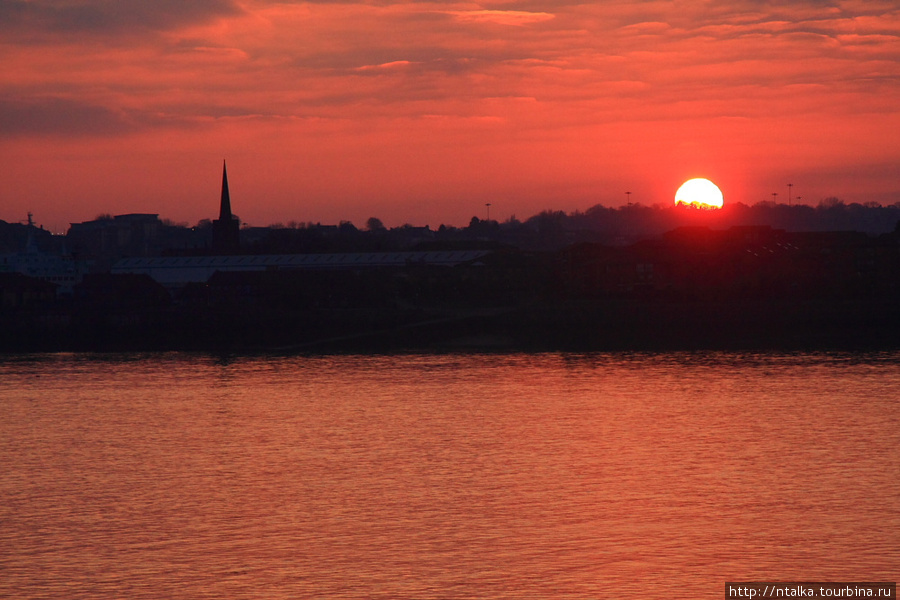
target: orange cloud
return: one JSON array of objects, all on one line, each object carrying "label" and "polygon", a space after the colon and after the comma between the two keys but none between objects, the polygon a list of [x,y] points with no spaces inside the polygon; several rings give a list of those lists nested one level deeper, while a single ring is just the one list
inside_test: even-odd
[{"label": "orange cloud", "polygon": [[450,13],[458,19],[465,22],[486,23],[491,23],[503,25],[520,26],[546,21],[554,18],[554,14],[542,12],[531,12],[508,10],[469,10],[467,11],[454,11]]}]

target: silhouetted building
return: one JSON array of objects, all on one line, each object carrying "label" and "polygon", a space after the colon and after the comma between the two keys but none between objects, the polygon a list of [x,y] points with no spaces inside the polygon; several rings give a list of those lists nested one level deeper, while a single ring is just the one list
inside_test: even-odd
[{"label": "silhouetted building", "polygon": [[212,236],[212,253],[218,255],[238,254],[240,249],[239,234],[240,222],[232,213],[231,208],[226,167],[223,160],[223,175],[219,218],[213,221]]},{"label": "silhouetted building", "polygon": [[126,214],[113,217],[106,216],[90,221],[79,223],[71,223],[67,236],[67,242],[72,252],[80,257],[102,259],[106,264],[101,266],[107,267],[118,258],[129,256],[154,256],[160,253],[162,245],[161,233],[162,223],[156,214]]},{"label": "silhouetted building", "polygon": [[80,282],[87,268],[84,261],[76,261],[71,255],[43,252],[39,250],[33,236],[29,235],[25,251],[0,255],[0,272],[15,272],[51,283],[57,286],[57,292],[61,294],[72,294],[73,286]]},{"label": "silhouetted building", "polygon": [[59,238],[41,227],[36,227],[32,219],[32,215],[29,211],[26,223],[10,223],[0,220],[0,253],[12,253],[21,251],[31,240],[42,251],[54,251],[60,247]]}]

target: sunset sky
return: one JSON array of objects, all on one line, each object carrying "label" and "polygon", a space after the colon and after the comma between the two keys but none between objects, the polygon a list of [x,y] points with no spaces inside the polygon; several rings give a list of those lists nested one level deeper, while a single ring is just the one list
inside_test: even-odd
[{"label": "sunset sky", "polygon": [[233,211],[252,226],[291,221],[352,222],[361,227],[373,215],[390,225],[465,224],[492,202],[491,218],[526,218],[543,209],[571,211],[626,202],[670,204],[680,183],[692,177],[709,177],[723,190],[726,202],[787,201],[787,183],[809,205],[831,195],[849,202],[900,203],[900,5],[895,1],[599,1],[397,2],[217,0],[0,0],[0,219],[19,222],[31,209],[37,222],[57,232],[102,213],[147,212],[190,224],[216,216],[222,161],[227,158]]}]

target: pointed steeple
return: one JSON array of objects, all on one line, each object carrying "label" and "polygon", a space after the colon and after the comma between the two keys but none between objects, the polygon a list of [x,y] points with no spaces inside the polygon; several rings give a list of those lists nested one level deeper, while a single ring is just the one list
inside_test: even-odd
[{"label": "pointed steeple", "polygon": [[225,162],[223,159],[223,173],[221,195],[220,210],[219,219],[225,221],[230,221],[232,218],[230,199],[227,177],[227,171]]},{"label": "pointed steeple", "polygon": [[212,251],[217,254],[237,254],[240,249],[239,236],[240,222],[232,213],[227,178],[227,172],[224,160],[219,218],[212,222]]}]

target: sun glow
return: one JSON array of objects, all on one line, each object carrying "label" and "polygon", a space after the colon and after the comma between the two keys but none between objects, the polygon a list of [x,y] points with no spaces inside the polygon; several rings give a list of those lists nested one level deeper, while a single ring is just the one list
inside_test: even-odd
[{"label": "sun glow", "polygon": [[721,208],[723,205],[723,195],[721,191],[714,183],[707,179],[703,178],[695,178],[687,181],[678,189],[675,195],[675,205],[682,204],[704,208]]}]

